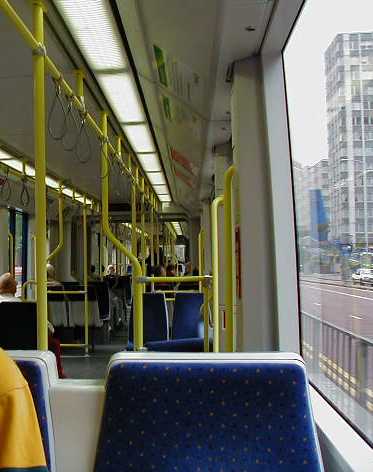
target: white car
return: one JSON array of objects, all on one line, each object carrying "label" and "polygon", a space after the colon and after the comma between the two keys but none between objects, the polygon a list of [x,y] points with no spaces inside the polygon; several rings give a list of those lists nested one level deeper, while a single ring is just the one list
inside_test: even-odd
[{"label": "white car", "polygon": [[354,284],[360,283],[360,275],[361,269],[357,269],[351,276],[352,282]]},{"label": "white car", "polygon": [[371,269],[360,269],[360,284],[368,284],[373,285],[373,270]]}]

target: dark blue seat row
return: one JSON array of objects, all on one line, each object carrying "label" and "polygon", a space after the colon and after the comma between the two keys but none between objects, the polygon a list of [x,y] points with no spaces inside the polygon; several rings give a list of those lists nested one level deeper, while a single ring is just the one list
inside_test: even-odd
[{"label": "dark blue seat row", "polygon": [[[201,322],[201,316],[200,311],[203,301],[203,295],[200,293],[176,293],[172,331],[172,340],[167,339],[169,333],[167,310],[164,293],[145,293],[143,296],[143,310],[144,344],[148,350],[157,351],[184,352],[203,352],[204,348],[203,338],[199,338],[199,329]],[[133,317],[131,313],[129,332],[129,344],[126,350],[132,350],[133,334]]]},{"label": "dark blue seat row", "polygon": [[282,354],[175,354],[171,356],[158,353],[120,353],[112,359],[107,379],[105,404],[96,459],[95,472],[155,471],[170,472],[224,471],[257,472],[281,471],[286,472],[321,472],[323,468],[310,403],[307,379],[303,362],[299,356]]}]

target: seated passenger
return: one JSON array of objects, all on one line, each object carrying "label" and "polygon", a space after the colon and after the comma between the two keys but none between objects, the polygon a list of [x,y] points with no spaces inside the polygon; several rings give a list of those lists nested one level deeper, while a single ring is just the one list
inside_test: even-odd
[{"label": "seated passenger", "polygon": [[109,276],[115,276],[116,274],[115,267],[113,266],[115,265],[109,264],[106,270],[106,275]]},{"label": "seated passenger", "polygon": [[43,472],[48,472],[46,462],[39,425],[32,397],[27,383],[16,365],[0,347],[0,432],[0,470],[30,472],[34,471]]},{"label": "seated passenger", "polygon": [[89,280],[92,281],[99,281],[100,279],[100,278],[99,274],[96,274],[96,270],[95,265],[91,265],[90,268]]},{"label": "seated passenger", "polygon": [[15,279],[10,272],[3,274],[0,278],[0,302],[18,302],[21,300],[15,297],[16,292],[17,288],[17,283]]},{"label": "seated passenger", "polygon": [[49,263],[48,263],[46,268],[47,272],[47,286],[50,287],[58,287],[62,289],[63,287],[64,286],[60,283],[62,282],[57,281],[55,277],[55,269],[53,265]]}]

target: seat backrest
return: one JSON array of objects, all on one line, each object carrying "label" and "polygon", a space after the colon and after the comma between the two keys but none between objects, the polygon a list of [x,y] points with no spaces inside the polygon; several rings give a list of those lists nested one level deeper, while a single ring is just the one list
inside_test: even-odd
[{"label": "seat backrest", "polygon": [[94,286],[96,290],[99,309],[99,311],[100,319],[104,320],[108,318],[110,313],[109,302],[109,295],[108,288],[107,284],[103,281],[93,281],[95,282],[90,282],[89,286],[90,285]]},{"label": "seat backrest", "polygon": [[[168,339],[168,319],[166,302],[164,293],[144,293],[143,296],[143,335],[144,343],[151,341],[159,341]],[[131,312],[129,328],[129,340],[133,342],[133,305],[131,308]]]},{"label": "seat backrest", "polygon": [[152,470],[166,472],[183,471],[251,471],[321,472],[323,468],[311,408],[306,374],[303,362],[299,356],[279,353],[269,354],[194,354],[126,353],[114,356],[110,364],[102,424],[96,459],[95,472],[109,472],[121,470],[141,471]]},{"label": "seat backrest", "polygon": [[56,468],[55,463],[55,455],[54,438],[49,396],[50,387],[58,380],[55,357],[51,352],[33,351],[8,351],[8,353],[16,362],[23,375],[27,381],[32,395],[38,419],[48,466],[49,472],[55,472]]},{"label": "seat backrest", "polygon": [[0,302],[0,318],[1,322],[0,335],[0,346],[4,349],[37,349],[37,308],[35,302]]},{"label": "seat backrest", "polygon": [[175,300],[174,313],[172,331],[172,339],[181,339],[199,337],[199,325],[201,321],[201,316],[200,309],[203,303],[203,294],[190,292],[192,293],[176,293]]}]

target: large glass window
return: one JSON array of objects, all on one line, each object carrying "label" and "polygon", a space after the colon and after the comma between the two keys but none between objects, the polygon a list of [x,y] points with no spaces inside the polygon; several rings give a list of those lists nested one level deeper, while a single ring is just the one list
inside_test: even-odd
[{"label": "large glass window", "polygon": [[11,209],[9,212],[9,232],[12,237],[10,241],[12,245],[9,249],[10,260],[14,266],[9,268],[14,273],[17,283],[17,296],[21,295],[22,284],[26,281],[27,275],[27,242],[28,220],[28,215],[19,211]]},{"label": "large glass window", "polygon": [[370,125],[371,113],[366,110],[362,119],[360,111],[371,101],[373,70],[366,65],[373,64],[373,48],[366,46],[373,34],[373,2],[369,0],[307,0],[284,51],[284,59],[292,155],[299,269],[301,332],[302,353],[307,364],[310,380],[360,432],[368,441],[373,442],[373,269],[372,174],[372,133],[369,127],[362,128],[361,124]]}]

